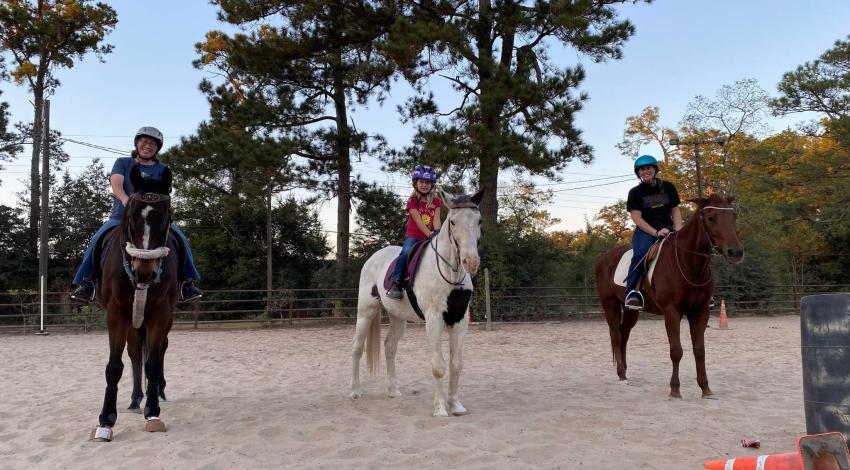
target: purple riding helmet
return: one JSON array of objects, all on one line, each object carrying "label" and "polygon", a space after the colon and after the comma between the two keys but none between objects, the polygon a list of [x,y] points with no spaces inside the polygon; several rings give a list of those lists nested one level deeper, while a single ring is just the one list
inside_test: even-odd
[{"label": "purple riding helmet", "polygon": [[435,183],[437,179],[437,173],[435,169],[429,166],[417,165],[414,170],[412,174],[412,179],[414,182],[419,179],[429,181]]}]

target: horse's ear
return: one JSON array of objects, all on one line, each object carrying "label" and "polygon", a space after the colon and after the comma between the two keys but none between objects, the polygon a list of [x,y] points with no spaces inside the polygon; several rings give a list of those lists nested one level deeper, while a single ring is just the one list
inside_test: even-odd
[{"label": "horse's ear", "polygon": [[452,201],[455,196],[441,189],[438,190],[438,195],[441,199],[443,203],[449,210],[453,209]]},{"label": "horse's ear", "polygon": [[173,177],[171,170],[167,167],[166,167],[161,177],[160,181],[163,193],[170,194],[171,190],[172,183]]},{"label": "horse's ear", "polygon": [[478,206],[480,206],[481,200],[482,202],[484,192],[484,188],[482,188],[472,196],[471,197],[472,201]]},{"label": "horse's ear", "polygon": [[708,199],[704,198],[694,198],[690,199],[687,199],[687,202],[690,202],[695,204],[701,208],[705,207],[708,203]]},{"label": "horse's ear", "polygon": [[130,175],[130,181],[133,188],[133,192],[137,192],[137,191],[141,190],[143,183],[144,179],[141,173],[139,166],[136,164],[131,168]]}]

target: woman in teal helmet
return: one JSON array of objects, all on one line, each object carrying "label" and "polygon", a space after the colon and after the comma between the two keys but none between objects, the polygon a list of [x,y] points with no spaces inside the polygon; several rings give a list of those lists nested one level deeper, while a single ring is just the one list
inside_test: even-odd
[{"label": "woman in teal helmet", "polygon": [[626,284],[625,307],[632,310],[643,310],[644,302],[642,293],[635,289],[642,273],[641,263],[649,249],[656,240],[667,236],[674,231],[680,230],[683,225],[681,213],[679,206],[680,202],[678,193],[674,185],[657,177],[659,170],[657,161],[652,155],[642,155],[634,162],[634,170],[641,183],[628,191],[627,208],[636,227],[632,240],[633,254]]}]

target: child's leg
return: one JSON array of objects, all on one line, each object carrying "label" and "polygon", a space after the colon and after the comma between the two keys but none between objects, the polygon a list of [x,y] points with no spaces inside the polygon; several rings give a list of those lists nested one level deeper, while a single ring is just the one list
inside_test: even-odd
[{"label": "child's leg", "polygon": [[397,282],[402,280],[407,266],[407,262],[409,254],[413,246],[418,241],[412,237],[407,237],[404,241],[401,252],[398,257],[391,279]]}]

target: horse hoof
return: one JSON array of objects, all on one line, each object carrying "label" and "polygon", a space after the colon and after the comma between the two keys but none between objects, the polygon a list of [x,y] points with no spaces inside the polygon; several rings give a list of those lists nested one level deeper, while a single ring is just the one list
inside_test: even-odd
[{"label": "horse hoof", "polygon": [[167,399],[164,393],[160,393],[160,395],[159,396],[161,401],[167,401]]},{"label": "horse hoof", "polygon": [[145,431],[150,432],[165,432],[166,428],[165,424],[158,417],[152,417],[147,419],[145,427]]},{"label": "horse hoof", "polygon": [[460,402],[456,402],[456,403],[451,404],[450,408],[453,416],[461,416],[465,415],[469,412],[468,411]]},{"label": "horse hoof", "polygon": [[89,440],[97,442],[111,442],[113,436],[113,432],[111,428],[103,426],[98,426],[92,430]]},{"label": "horse hoof", "polygon": [[141,414],[141,409],[138,405],[132,406],[134,405],[131,405],[126,409],[130,412],[138,414]]},{"label": "horse hoof", "polygon": [[388,391],[388,395],[390,398],[394,398],[402,396],[402,394],[398,388],[399,387],[395,387],[397,388],[391,389]]},{"label": "horse hoof", "polygon": [[447,417],[449,416],[445,408],[446,407],[440,407],[436,408],[433,414],[433,417]]},{"label": "horse hoof", "polygon": [[350,398],[354,399],[358,399],[362,397],[362,396],[361,392],[357,391],[352,391],[349,395]]}]

